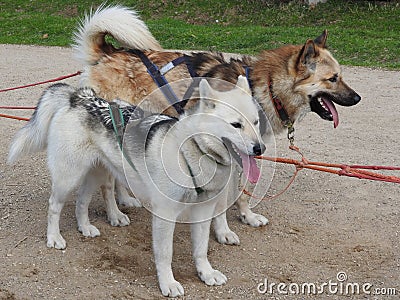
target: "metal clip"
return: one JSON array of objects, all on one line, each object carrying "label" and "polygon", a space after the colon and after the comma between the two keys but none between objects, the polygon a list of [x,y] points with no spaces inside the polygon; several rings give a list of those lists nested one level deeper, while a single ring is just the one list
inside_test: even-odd
[{"label": "metal clip", "polygon": [[295,134],[295,129],[293,125],[294,124],[290,122],[290,123],[286,125],[288,129],[287,136],[287,137],[289,141],[291,146],[294,146],[294,136],[295,138],[294,132]]}]

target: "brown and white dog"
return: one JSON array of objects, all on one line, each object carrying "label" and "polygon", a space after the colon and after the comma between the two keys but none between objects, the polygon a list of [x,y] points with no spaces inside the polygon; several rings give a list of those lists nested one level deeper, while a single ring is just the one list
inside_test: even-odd
[{"label": "brown and white dog", "polygon": [[[309,39],[302,45],[288,45],[276,49],[263,51],[257,57],[243,56],[227,59],[220,53],[196,52],[186,54],[186,64],[180,64],[164,75],[168,82],[172,82],[191,77],[187,65],[199,76],[221,79],[235,84],[238,76],[246,74],[246,68],[253,95],[268,119],[270,126],[262,128],[262,134],[265,141],[272,134],[282,133],[304,114],[311,111],[317,113],[322,119],[333,121],[335,128],[340,120],[334,103],[344,106],[353,106],[361,100],[360,96],[343,81],[340,65],[326,48],[327,30],[321,35],[314,40]],[[182,52],[164,50],[153,36],[135,11],[119,6],[100,8],[85,18],[76,33],[74,48],[78,58],[85,66],[81,84],[91,86],[102,97],[106,99],[119,98],[136,105],[149,94],[158,88],[138,55],[132,50],[140,50],[156,65],[160,68],[175,59],[182,56]],[[236,234],[230,230],[226,221],[226,214],[222,215],[214,219],[214,228],[219,242],[229,244],[238,244],[239,240]],[[247,200],[242,197],[236,202],[239,208],[242,221],[254,227],[265,225],[269,222],[264,216],[254,213],[250,210]],[[151,110],[176,115],[176,111],[171,107],[166,99],[160,98],[159,102],[151,102]],[[121,47],[117,48],[107,41],[106,36],[111,36]]]}]

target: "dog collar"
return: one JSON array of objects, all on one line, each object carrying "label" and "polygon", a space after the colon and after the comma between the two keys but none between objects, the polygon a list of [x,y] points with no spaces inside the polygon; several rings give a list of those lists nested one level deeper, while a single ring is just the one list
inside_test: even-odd
[{"label": "dog collar", "polygon": [[274,106],[275,110],[281,121],[284,127],[288,128],[287,137],[291,144],[292,146],[294,143],[294,125],[281,101],[273,92],[272,86],[272,82],[268,76],[267,80],[268,84],[269,96]]},{"label": "dog collar", "polygon": [[[272,82],[268,76],[267,80],[269,96],[274,106],[276,113],[279,117],[284,127],[288,128],[287,137],[291,144],[292,146],[294,143],[294,125],[289,116],[280,99],[275,95],[274,95],[272,87]],[[243,66],[245,70],[245,74],[249,84],[249,86],[252,92],[253,92],[253,82],[250,77],[251,69],[251,67],[247,66]]]}]

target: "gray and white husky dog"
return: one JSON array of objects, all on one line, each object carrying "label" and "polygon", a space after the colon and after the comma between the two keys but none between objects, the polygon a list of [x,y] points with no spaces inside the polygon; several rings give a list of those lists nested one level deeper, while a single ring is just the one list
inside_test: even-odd
[{"label": "gray and white husky dog", "polygon": [[[49,199],[47,241],[47,246],[62,249],[66,247],[66,242],[60,233],[59,224],[62,207],[73,191],[77,190],[76,213],[79,230],[86,236],[99,236],[99,230],[89,222],[88,208],[92,194],[105,182],[109,173],[135,191],[135,195],[144,205],[149,207],[153,214],[153,248],[160,289],[163,295],[175,297],[184,294],[183,286],[175,280],[171,266],[173,247],[173,233],[177,219],[191,223],[193,255],[199,277],[208,285],[221,285],[227,281],[226,276],[212,267],[207,258],[208,243],[211,219],[222,212],[236,200],[237,187],[236,176],[232,176],[232,170],[241,166],[249,179],[254,182],[260,175],[253,156],[262,154],[265,149],[260,136],[258,107],[252,97],[246,78],[240,75],[233,89],[225,91],[218,91],[210,86],[206,79],[202,79],[199,86],[199,101],[178,119],[164,114],[151,114],[118,100],[120,116],[125,122],[122,152],[115,131],[115,124],[108,102],[96,96],[91,88],[76,89],[66,84],[55,84],[44,92],[30,121],[16,135],[11,146],[8,160],[11,164],[21,157],[47,148],[48,164],[52,179],[52,191]],[[114,200],[106,203],[108,218],[116,225],[125,225],[130,222],[125,215],[119,211]]]}]

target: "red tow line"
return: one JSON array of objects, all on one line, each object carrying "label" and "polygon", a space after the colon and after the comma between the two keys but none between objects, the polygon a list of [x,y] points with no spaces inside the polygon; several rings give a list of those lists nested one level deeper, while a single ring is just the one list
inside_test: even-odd
[{"label": "red tow line", "polygon": [[[0,106],[0,109],[4,109],[19,110],[28,110],[32,109],[32,110],[36,108],[37,107],[31,107],[7,106]],[[13,119],[27,121],[29,121],[29,118],[20,117],[11,115],[4,114],[0,114],[0,117],[8,118]]]},{"label": "red tow line", "polygon": [[52,79],[36,83],[24,85],[22,86],[13,87],[0,90],[0,92],[4,92],[14,90],[30,87],[43,84],[59,81],[72,77],[79,75],[83,72],[82,71],[78,71],[75,73],[71,74],[62,76]]},{"label": "red tow line", "polygon": [[392,166],[362,165],[355,165],[339,164],[309,161],[305,157],[300,151],[298,147],[292,145],[288,147],[301,155],[301,160],[277,157],[257,156],[254,158],[274,162],[294,165],[296,169],[292,177],[284,189],[275,195],[270,196],[258,197],[244,189],[243,193],[253,198],[260,200],[271,200],[276,198],[286,192],[294,180],[300,170],[305,169],[309,169],[338,175],[370,180],[387,182],[400,184],[400,177],[389,175],[384,175],[380,173],[369,171],[366,170],[381,170],[400,171],[400,167]]},{"label": "red tow line", "polygon": [[290,146],[289,148],[299,153],[302,157],[301,161],[293,159],[285,158],[279,158],[260,156],[254,158],[265,160],[281,163],[291,164],[296,166],[296,169],[300,170],[304,168],[325,172],[336,174],[340,176],[347,176],[362,179],[381,181],[396,183],[400,183],[400,177],[386,175],[366,170],[392,170],[399,171],[400,167],[388,166],[360,165],[355,165],[339,164],[319,162],[310,161],[306,159],[296,146]]},{"label": "red tow line", "polygon": [[[30,87],[44,84],[54,82],[60,81],[65,79],[79,75],[83,72],[82,71],[78,71],[74,73],[62,76],[52,79],[35,83],[31,84],[3,89],[0,90],[0,93],[3,92],[9,91],[26,88]],[[22,110],[29,110],[37,108],[35,107],[11,106],[10,106],[0,106],[0,109]],[[21,117],[12,115],[4,114],[0,114],[0,117],[14,119],[16,120],[29,121],[29,118]]]}]

